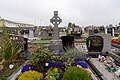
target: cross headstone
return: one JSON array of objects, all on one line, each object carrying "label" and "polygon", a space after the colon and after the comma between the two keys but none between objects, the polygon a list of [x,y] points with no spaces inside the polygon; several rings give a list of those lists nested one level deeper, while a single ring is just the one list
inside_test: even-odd
[{"label": "cross headstone", "polygon": [[51,51],[55,51],[54,52],[55,55],[59,55],[61,50],[62,50],[62,40],[59,39],[59,32],[58,25],[62,22],[62,18],[61,20],[59,16],[58,18],[58,11],[54,11],[54,16],[53,16],[51,20],[50,18],[50,22],[54,25],[53,32],[53,39],[51,40],[50,47]]},{"label": "cross headstone", "polygon": [[59,38],[59,32],[58,25],[62,22],[62,18],[61,20],[59,16],[58,18],[58,11],[54,11],[54,16],[53,16],[51,20],[50,18],[50,22],[54,25],[53,32],[53,37],[54,35],[53,39],[55,40],[58,40]]}]

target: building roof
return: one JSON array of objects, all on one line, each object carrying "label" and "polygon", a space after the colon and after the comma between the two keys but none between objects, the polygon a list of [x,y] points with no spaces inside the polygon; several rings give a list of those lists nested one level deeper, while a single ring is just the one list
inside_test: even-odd
[{"label": "building roof", "polygon": [[13,21],[1,18],[0,17],[0,21],[4,21],[15,24],[27,25],[34,26],[33,24],[23,23]]}]

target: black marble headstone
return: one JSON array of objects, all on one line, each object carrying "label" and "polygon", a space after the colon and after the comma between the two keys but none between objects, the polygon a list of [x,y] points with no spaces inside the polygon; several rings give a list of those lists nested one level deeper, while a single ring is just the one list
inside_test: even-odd
[{"label": "black marble headstone", "polygon": [[81,37],[81,33],[74,32],[76,33],[72,34],[74,37],[74,39],[79,39]]},{"label": "black marble headstone", "polygon": [[94,29],[94,33],[98,33],[99,32],[98,29]]},{"label": "black marble headstone", "polygon": [[74,47],[74,36],[63,36],[61,37],[62,41],[63,48],[65,51],[65,48],[70,48]]},{"label": "black marble headstone", "polygon": [[103,43],[104,45],[103,38],[100,36],[89,36],[86,41],[88,51],[91,52],[101,52],[103,48]]},{"label": "black marble headstone", "polygon": [[24,38],[24,51],[27,51],[28,49],[28,38]]},{"label": "black marble headstone", "polygon": [[107,33],[111,34],[112,36],[112,28],[107,28]]}]

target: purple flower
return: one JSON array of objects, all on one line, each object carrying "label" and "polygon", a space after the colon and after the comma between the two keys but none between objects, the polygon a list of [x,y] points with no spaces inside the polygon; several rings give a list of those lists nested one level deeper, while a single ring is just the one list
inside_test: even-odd
[{"label": "purple flower", "polygon": [[45,62],[45,70],[47,70],[52,67],[54,66],[54,62],[51,60],[49,60]]},{"label": "purple flower", "polygon": [[61,62],[67,62],[68,60],[69,59],[65,59]]},{"label": "purple flower", "polygon": [[23,66],[21,73],[22,71],[22,73],[30,70],[34,70],[33,65],[29,64],[25,64],[27,65]]},{"label": "purple flower", "polygon": [[83,61],[79,61],[75,63],[76,67],[78,65],[82,67],[83,68],[88,69],[88,65]]},{"label": "purple flower", "polygon": [[76,62],[81,61],[82,61],[84,60],[79,57],[73,60]]},{"label": "purple flower", "polygon": [[63,68],[63,63],[59,61],[55,61],[54,66],[61,69]]},{"label": "purple flower", "polygon": [[39,80],[46,80],[43,78],[41,79]]},{"label": "purple flower", "polygon": [[58,51],[60,52],[60,53],[64,51],[62,49]]}]

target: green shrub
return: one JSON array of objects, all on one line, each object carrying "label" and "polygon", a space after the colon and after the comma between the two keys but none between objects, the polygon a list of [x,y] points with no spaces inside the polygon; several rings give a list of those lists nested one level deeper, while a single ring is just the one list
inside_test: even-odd
[{"label": "green shrub", "polygon": [[41,45],[40,47],[38,46],[35,50],[33,56],[32,54],[32,58],[29,60],[29,64],[35,65],[33,66],[38,69],[36,70],[43,73],[44,73],[44,69],[45,65],[45,63],[44,65],[45,61],[50,60],[53,55],[53,53],[51,53],[47,48],[43,48]]},{"label": "green shrub", "polygon": [[0,49],[0,54],[4,60],[8,61],[9,63],[11,61],[12,63],[12,61],[17,59],[17,57],[20,53],[21,49],[22,50],[20,45],[18,43],[14,42],[10,39],[9,40],[9,36],[7,32],[9,31],[7,30],[6,26],[4,26],[2,27],[3,33],[3,38],[1,42]]},{"label": "green shrub", "polygon": [[21,76],[19,76],[18,80],[41,80],[39,79],[43,78],[43,74],[41,73],[36,72],[38,71],[26,71],[28,72],[24,72]]},{"label": "green shrub", "polygon": [[61,80],[91,80],[91,78],[90,73],[79,67],[73,66],[71,67],[70,67],[64,72],[63,79]]},{"label": "green shrub", "polygon": [[62,53],[61,52],[62,57],[67,58],[72,58],[70,59],[77,58],[79,55],[78,56],[79,52],[77,49],[73,48],[66,48],[66,51]]}]

